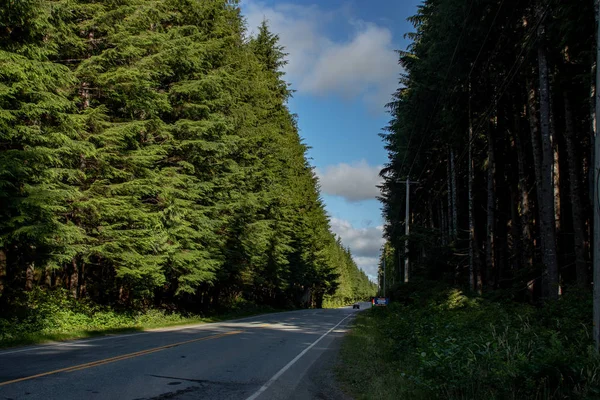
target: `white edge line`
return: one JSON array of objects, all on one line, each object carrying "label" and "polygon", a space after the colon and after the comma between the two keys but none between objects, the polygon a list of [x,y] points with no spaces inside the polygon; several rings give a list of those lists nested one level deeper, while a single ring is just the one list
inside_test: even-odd
[{"label": "white edge line", "polygon": [[341,324],[348,318],[355,314],[350,314],[345,317],[337,324],[325,333],[314,342],[306,348],[299,354],[281,369],[272,377],[260,388],[256,392],[245,400],[254,400],[260,396],[264,392],[283,374],[291,367],[304,355],[324,338]]}]

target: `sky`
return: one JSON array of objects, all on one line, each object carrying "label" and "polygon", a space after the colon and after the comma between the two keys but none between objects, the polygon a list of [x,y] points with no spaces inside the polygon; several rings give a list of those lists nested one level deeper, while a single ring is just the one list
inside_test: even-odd
[{"label": "sky", "polygon": [[383,221],[380,204],[378,200],[380,179],[378,174],[388,158],[379,135],[391,119],[385,108],[397,88],[401,71],[396,50],[405,50],[409,42],[403,35],[414,30],[407,18],[415,14],[420,0],[382,0],[378,1],[350,0],[242,0],[241,6],[250,34],[255,33],[261,22],[266,19],[272,32],[280,36],[280,44],[284,46],[288,62],[284,69],[285,79],[296,91],[289,103],[290,111],[298,115],[301,138],[310,148],[308,156],[319,178],[322,198],[329,215],[333,232],[340,236],[344,245],[350,248],[357,264],[372,280],[376,280],[378,259],[384,241],[382,237]]}]

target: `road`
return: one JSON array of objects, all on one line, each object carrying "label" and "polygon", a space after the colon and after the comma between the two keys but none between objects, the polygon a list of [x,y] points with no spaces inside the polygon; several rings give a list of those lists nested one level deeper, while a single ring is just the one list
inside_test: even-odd
[{"label": "road", "polygon": [[[324,382],[318,382],[320,373],[339,345],[339,340],[358,311],[346,306],[338,309],[302,310],[263,315],[225,322],[161,329],[136,333],[19,348],[0,351],[0,399],[94,399],[247,399],[276,399],[297,400],[315,398],[343,398],[332,388],[320,388]],[[371,307],[369,303],[361,303],[361,310]],[[323,390],[333,390],[333,394],[319,393]]]}]

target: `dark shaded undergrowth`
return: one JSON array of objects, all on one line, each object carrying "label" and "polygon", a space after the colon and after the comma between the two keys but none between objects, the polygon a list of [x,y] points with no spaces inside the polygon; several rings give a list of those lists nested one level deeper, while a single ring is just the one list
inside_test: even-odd
[{"label": "dark shaded undergrowth", "polygon": [[600,360],[593,350],[591,334],[591,295],[578,293],[567,294],[559,301],[541,308],[510,302],[500,302],[464,294],[460,290],[441,286],[437,283],[424,282],[403,286],[396,294],[398,301],[385,308],[372,309],[359,315],[342,348],[339,376],[349,392],[360,399],[600,399]]}]

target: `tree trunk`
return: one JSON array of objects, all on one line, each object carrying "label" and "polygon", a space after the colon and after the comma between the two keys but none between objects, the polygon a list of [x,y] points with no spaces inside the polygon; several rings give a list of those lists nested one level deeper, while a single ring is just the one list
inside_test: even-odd
[{"label": "tree trunk", "polygon": [[56,286],[57,280],[57,276],[55,268],[50,271],[50,288],[54,289]]},{"label": "tree trunk", "polygon": [[453,241],[457,239],[458,226],[457,215],[457,181],[453,147],[450,147],[450,164],[451,174],[452,196],[452,233]]},{"label": "tree trunk", "polygon": [[576,268],[576,279],[578,287],[586,287],[588,283],[588,276],[586,259],[585,236],[584,232],[585,226],[583,220],[583,215],[579,183],[579,176],[578,171],[579,167],[578,158],[575,149],[575,143],[576,139],[575,134],[573,116],[569,97],[566,91],[563,90],[565,119],[565,138],[568,162],[569,186],[570,197],[573,225]]},{"label": "tree trunk", "polygon": [[[544,268],[543,278],[544,298],[558,299],[558,274],[559,276],[556,248],[554,197],[553,164],[554,166],[553,143],[550,124],[551,118],[549,76],[545,49],[543,42],[538,47],[538,59],[540,90],[540,117],[542,152],[541,175],[542,181],[537,183],[541,193],[540,218],[542,253]],[[538,35],[542,42],[545,36],[545,24],[539,24]],[[541,8],[538,3],[538,15],[541,14]]]},{"label": "tree trunk", "polygon": [[433,206],[432,202],[428,202],[428,208],[429,220],[428,222],[429,228],[433,230],[435,228],[434,221],[433,210]]},{"label": "tree trunk", "polygon": [[443,231],[444,233],[443,221],[442,206],[442,202],[437,202],[436,209],[438,224],[440,226],[438,226],[441,236],[440,238],[442,242],[442,245],[445,245]]},{"label": "tree trunk", "polygon": [[77,287],[77,297],[78,299],[85,295],[85,278],[84,274],[85,270],[85,264],[82,262],[80,267],[78,268]]},{"label": "tree trunk", "polygon": [[[594,177],[592,194],[593,194],[593,240],[591,248],[593,249],[593,280],[594,284],[593,295],[593,334],[596,350],[600,350],[600,283],[600,244],[600,151],[600,136],[597,131],[598,127],[598,119],[600,115],[600,100],[598,97],[598,91],[597,89],[594,97],[595,101],[594,130],[593,165]],[[595,0],[596,36],[596,89],[600,84],[600,0]]]},{"label": "tree trunk", "polygon": [[595,135],[596,113],[595,108],[596,104],[595,99],[596,94],[595,85],[596,81],[595,77],[596,73],[596,59],[595,55],[596,49],[594,49],[591,62],[590,73],[590,83],[589,102],[590,116],[587,147],[592,150],[588,153],[586,152],[587,157],[583,156],[583,169],[582,173],[587,181],[584,186],[587,190],[587,198],[583,197],[585,201],[584,205],[587,240],[586,246],[587,250],[586,258],[590,260],[593,258],[592,254],[594,250],[593,241],[593,214],[592,214],[594,202],[594,161],[595,157],[593,148]]},{"label": "tree trunk", "polygon": [[561,231],[561,211],[560,178],[560,161],[558,143],[556,140],[556,133],[554,116],[553,95],[551,88],[552,79],[552,73],[548,72],[548,83],[549,87],[548,94],[549,108],[550,112],[549,117],[549,130],[553,148],[553,174],[554,196],[555,227],[556,236]]},{"label": "tree trunk", "polygon": [[78,277],[79,279],[79,274],[77,262],[75,257],[72,257],[71,269],[69,273],[69,290],[74,298],[78,298],[78,289],[79,283]]},{"label": "tree trunk", "polygon": [[474,260],[475,260],[476,279],[477,291],[480,296],[483,292],[483,286],[485,271],[484,272],[485,267],[483,262],[481,260],[479,251],[478,238],[477,231],[474,231],[474,239],[473,237],[475,254]]},{"label": "tree trunk", "polygon": [[[519,154],[517,141],[520,130],[520,117],[517,111],[515,99],[510,103],[512,104],[511,111],[513,127],[511,131],[510,144],[510,160],[511,158],[508,180],[510,187],[510,201],[508,205],[511,213],[510,224],[511,231],[510,232],[511,239],[509,245],[512,251],[510,256],[512,272],[510,277],[514,277],[518,271],[522,270],[524,265],[524,247],[526,241],[523,236],[524,229],[522,225],[522,219],[519,213],[521,203],[520,194],[521,196],[520,185],[522,172],[520,171]],[[515,164],[515,157],[517,162]]]},{"label": "tree trunk", "polygon": [[[561,261],[559,257],[561,246],[560,236],[561,230],[561,199],[560,176],[560,160],[558,148],[558,143],[553,143],[553,172],[554,198],[555,228],[555,235],[557,259],[557,265],[560,265]],[[560,270],[558,270],[558,295],[562,295],[562,280]],[[555,140],[557,139],[552,128],[551,131],[551,137]]]},{"label": "tree trunk", "polygon": [[522,240],[522,234],[523,230],[521,226],[521,220],[519,217],[519,207],[520,203],[519,198],[519,194],[518,181],[511,180],[510,207],[511,216],[510,229],[511,241],[509,244],[512,250],[510,258],[512,267],[511,276],[515,276],[516,272],[522,269],[523,265],[523,248],[524,240]]},{"label": "tree trunk", "polygon": [[537,95],[535,87],[532,80],[527,79],[526,83],[528,96],[527,107],[530,130],[533,157],[534,161],[534,170],[536,182],[536,189],[538,210],[540,210],[542,202],[542,199],[540,187],[542,180],[542,156],[539,138],[539,120],[537,110]]},{"label": "tree trunk", "polygon": [[[527,92],[527,105],[528,119],[530,127],[530,134],[534,164],[535,183],[536,193],[536,198],[537,202],[532,202],[535,206],[536,223],[535,227],[536,231],[535,235],[536,247],[536,252],[539,248],[541,253],[543,253],[543,247],[541,238],[542,223],[541,214],[542,194],[541,188],[542,176],[542,156],[539,138],[539,120],[537,110],[537,94],[536,89],[532,80],[527,78],[526,82]],[[542,285],[541,279],[535,278],[529,281],[528,288],[533,302],[535,295],[541,292],[540,288]]]},{"label": "tree trunk", "polygon": [[509,164],[508,158],[509,154],[506,149],[508,141],[505,106],[504,102],[500,102],[496,108],[497,111],[493,126],[492,135],[494,156],[493,160],[494,178],[495,207],[494,246],[495,268],[493,282],[494,280],[494,288],[500,288],[504,277],[509,258],[508,238],[509,234],[508,227],[510,216],[510,195],[511,189],[506,179],[506,169]]},{"label": "tree trunk", "polygon": [[[559,166],[560,161],[558,147],[559,146],[555,145],[553,151],[553,173],[554,195],[555,223],[556,231],[558,235],[561,229],[561,207],[560,184],[560,170]],[[552,135],[553,139],[556,136]]]},{"label": "tree trunk", "polygon": [[475,265],[476,249],[474,237],[475,233],[474,211],[473,198],[474,169],[473,164],[473,130],[471,114],[471,102],[470,97],[471,85],[469,81],[469,106],[468,115],[469,121],[468,136],[469,140],[468,145],[468,201],[469,223],[469,284],[472,291],[477,291],[475,272]]},{"label": "tree trunk", "polygon": [[449,243],[452,243],[454,241],[453,232],[453,225],[452,202],[452,182],[450,160],[450,152],[448,149],[447,166],[447,213],[448,211],[447,218],[448,223],[447,230],[449,239]]},{"label": "tree trunk", "polygon": [[25,285],[25,290],[30,291],[32,290],[34,286],[35,276],[35,271],[34,262],[28,262],[26,266]]},{"label": "tree trunk", "polygon": [[495,213],[496,207],[495,178],[495,165],[494,142],[493,132],[488,125],[487,134],[488,149],[487,182],[487,217],[486,262],[487,273],[486,280],[486,284],[492,289],[495,285],[494,279],[495,273],[495,227],[496,217]]},{"label": "tree trunk", "polygon": [[4,250],[0,248],[0,295],[3,293],[6,283],[7,265],[6,254]]},{"label": "tree trunk", "polygon": [[[591,67],[590,92],[590,118],[589,143],[593,146],[596,129],[596,72],[597,74],[596,65],[596,60],[593,58]],[[594,204],[594,199],[593,195],[594,191],[594,164],[595,156],[594,152],[592,149],[590,159],[587,179],[588,179],[589,204]],[[598,51],[595,48],[594,51]]]},{"label": "tree trunk", "polygon": [[526,268],[531,269],[533,266],[532,241],[531,211],[529,201],[529,191],[527,178],[525,153],[520,135],[520,130],[517,128],[515,132],[515,142],[517,154],[518,170],[518,189],[519,195],[518,199],[521,211],[520,215],[521,219],[521,256],[521,265]]},{"label": "tree trunk", "polygon": [[443,204],[443,200],[440,204],[442,217],[442,241],[444,245],[448,245],[449,244],[448,233],[448,226],[447,211]]}]

